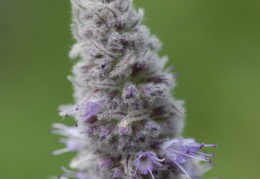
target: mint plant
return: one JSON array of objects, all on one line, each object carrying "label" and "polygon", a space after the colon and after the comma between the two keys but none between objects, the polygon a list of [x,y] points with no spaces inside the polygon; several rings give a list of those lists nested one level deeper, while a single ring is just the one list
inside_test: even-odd
[{"label": "mint plant", "polygon": [[184,124],[185,111],[183,107],[183,101],[177,100],[170,94],[175,85],[175,75],[172,71],[172,67],[164,68],[168,57],[161,57],[157,54],[161,47],[160,41],[154,36],[149,34],[149,30],[142,22],[144,13],[143,9],[135,10],[132,0],[71,0],[73,19],[71,27],[75,42],[70,52],[70,58],[77,58],[72,70],[72,75],[68,78],[73,83],[75,104],[60,107],[59,112],[61,116],[71,116],[76,122],[76,126],[66,126],[62,124],[53,124],[53,133],[65,136],[58,141],[65,143],[65,148],[53,152],[54,155],[69,152],[76,151],[77,155],[70,163],[70,169],[63,168],[63,173],[59,178],[98,179],[143,179],[147,178],[174,179],[198,179],[205,172],[211,168],[210,159],[214,154],[203,153],[199,150],[204,147],[216,147],[216,144],[197,143],[193,138],[184,139],[181,135]]}]

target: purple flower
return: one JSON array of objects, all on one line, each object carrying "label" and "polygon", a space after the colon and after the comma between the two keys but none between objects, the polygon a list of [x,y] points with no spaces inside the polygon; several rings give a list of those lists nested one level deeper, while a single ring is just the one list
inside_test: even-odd
[{"label": "purple flower", "polygon": [[88,101],[84,106],[85,113],[82,115],[81,116],[83,120],[84,121],[85,121],[90,117],[98,113],[99,113],[100,109],[101,111],[101,106],[97,103],[96,102]]},{"label": "purple flower", "polygon": [[134,85],[129,83],[129,84],[126,85],[123,91],[123,95],[126,99],[137,98],[139,95],[138,91]]},{"label": "purple flower", "polygon": [[158,163],[164,161],[164,159],[158,159],[158,157],[153,154],[149,152],[142,152],[139,156],[135,161],[134,166],[135,164],[136,169],[134,173],[135,176],[137,170],[139,170],[142,174],[147,175],[148,171],[150,173],[153,179],[154,179],[154,177],[152,173],[154,166],[155,168],[160,167],[162,167],[162,164]]},{"label": "purple flower", "polygon": [[58,142],[65,143],[66,147],[52,152],[53,155],[56,155],[61,154],[67,152],[76,151],[83,147],[82,139],[82,135],[81,135],[79,130],[77,128],[73,127],[68,127],[64,125],[60,124],[54,124],[53,127],[57,129],[52,130],[53,133],[65,136],[69,138],[60,138]]},{"label": "purple flower", "polygon": [[182,171],[190,178],[186,171],[178,164],[181,164],[186,163],[186,159],[189,158],[193,158],[198,160],[203,161],[210,163],[211,162],[209,158],[209,157],[213,157],[216,155],[212,154],[209,154],[198,151],[203,147],[216,147],[216,144],[212,144],[196,143],[195,139],[189,138],[191,139],[175,139],[167,141],[166,141],[163,143],[161,148],[165,154],[168,158],[169,159],[178,166],[179,166]]},{"label": "purple flower", "polygon": [[214,154],[209,154],[200,152],[199,149],[201,149],[203,147],[216,147],[216,144],[209,144],[205,145],[204,143],[196,143],[194,139],[172,139],[174,140],[167,141],[163,143],[162,148],[168,158],[173,161],[180,164],[180,163],[184,163],[186,162],[186,158],[194,158],[199,160],[209,162],[210,164],[210,160],[209,157],[214,157]]}]

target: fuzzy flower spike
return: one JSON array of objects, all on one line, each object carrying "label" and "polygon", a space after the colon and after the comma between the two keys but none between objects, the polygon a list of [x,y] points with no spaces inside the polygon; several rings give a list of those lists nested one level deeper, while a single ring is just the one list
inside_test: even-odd
[{"label": "fuzzy flower spike", "polygon": [[68,169],[64,168],[60,178],[95,179],[142,179],[146,178],[159,179],[178,179],[186,177],[199,179],[206,170],[201,163],[210,162],[209,158],[214,155],[200,152],[200,148],[214,146],[196,143],[194,139],[182,139],[181,133],[184,125],[185,111],[182,100],[177,100],[172,96],[171,91],[176,85],[175,81],[176,75],[172,71],[172,67],[164,68],[168,57],[161,57],[157,54],[161,47],[161,43],[155,36],[151,35],[148,28],[141,23],[145,12],[141,9],[135,10],[132,0],[71,0],[72,10],[72,23],[71,27],[75,42],[69,54],[71,58],[76,59],[72,71],[72,75],[68,77],[74,88],[74,103],[70,105],[64,105],[59,108],[59,114],[64,117],[70,117],[74,119],[75,126],[66,126],[62,124],[54,124],[53,133],[64,136],[58,141],[65,144],[64,148],[54,151],[53,155],[69,152],[75,152],[76,156],[71,161]]}]

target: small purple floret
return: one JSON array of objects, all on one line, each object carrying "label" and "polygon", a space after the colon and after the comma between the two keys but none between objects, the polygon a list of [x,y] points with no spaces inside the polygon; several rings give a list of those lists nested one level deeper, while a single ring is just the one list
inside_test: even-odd
[{"label": "small purple floret", "polygon": [[191,139],[175,139],[167,141],[166,141],[162,144],[162,148],[161,148],[167,157],[175,164],[186,174],[189,179],[191,179],[187,172],[182,168],[180,164],[186,163],[186,159],[189,158],[193,158],[198,160],[203,161],[210,163],[211,163],[211,159],[210,161],[209,157],[213,157],[216,155],[214,154],[209,154],[198,151],[203,147],[214,147],[217,145],[215,144],[208,144],[200,143],[202,144],[196,143],[195,139],[189,138]]},{"label": "small purple floret", "polygon": [[209,157],[214,157],[214,154],[209,154],[200,152],[199,150],[203,147],[214,147],[217,145],[213,144],[207,144],[207,145],[203,143],[199,144],[200,143],[196,143],[195,139],[172,139],[174,140],[170,140],[163,143],[162,148],[162,149],[167,157],[172,161],[179,164],[184,163],[185,163],[187,158],[193,158],[210,163],[210,161]]},{"label": "small purple floret", "polygon": [[80,116],[84,119],[82,120],[85,121],[91,116],[95,115],[100,112],[101,108],[101,106],[97,103],[89,101],[90,102],[88,102],[83,106],[85,106],[84,111],[85,109],[85,113],[82,115]]},{"label": "small purple floret", "polygon": [[154,177],[152,173],[154,167],[155,168],[156,168],[164,166],[158,162],[161,162],[165,159],[158,159],[158,157],[153,154],[149,152],[142,152],[137,159],[136,159],[134,164],[136,168],[134,175],[135,175],[137,170],[139,170],[142,174],[147,175],[148,173],[148,171],[151,175],[153,179],[154,179]]}]

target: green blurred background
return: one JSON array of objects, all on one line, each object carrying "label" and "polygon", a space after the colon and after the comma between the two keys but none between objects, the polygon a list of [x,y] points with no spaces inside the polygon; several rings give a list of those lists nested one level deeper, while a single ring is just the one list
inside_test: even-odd
[{"label": "green blurred background", "polygon": [[[205,175],[204,179],[220,176],[224,179],[243,179],[259,177],[260,155],[258,151],[260,147],[260,28],[260,0],[135,0],[136,6],[144,8],[146,13],[145,24],[160,38],[164,45],[160,54],[170,56],[170,64],[175,64],[175,71],[179,73],[178,86],[174,91],[175,97],[186,100],[187,120],[184,136],[196,138],[200,142],[210,143],[217,142],[216,157],[214,161],[216,167]],[[68,0],[1,0],[0,11],[0,130],[0,179],[32,179],[47,178],[60,173],[60,166],[67,166],[73,154],[65,154],[58,156],[50,156],[51,151],[63,147],[55,142],[58,136],[50,134],[49,130],[52,123],[61,121],[56,110],[59,105],[72,102],[72,86],[66,79],[73,63],[67,56],[70,47],[73,43],[69,28],[70,18],[70,4]],[[66,119],[65,123],[72,123],[72,119]]]}]

